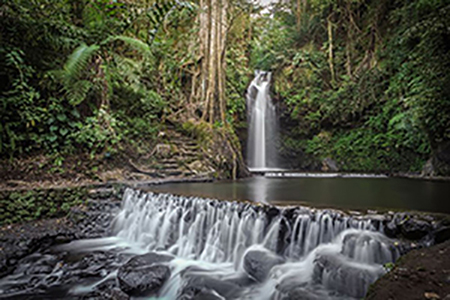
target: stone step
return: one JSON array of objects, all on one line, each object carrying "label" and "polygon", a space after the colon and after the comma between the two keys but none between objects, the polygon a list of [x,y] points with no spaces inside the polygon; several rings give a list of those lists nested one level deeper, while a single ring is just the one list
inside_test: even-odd
[{"label": "stone step", "polygon": [[183,172],[179,170],[175,170],[169,171],[165,170],[164,173],[165,175],[172,176],[178,176],[182,174],[183,174]]},{"label": "stone step", "polygon": [[193,152],[188,152],[184,153],[180,153],[172,157],[175,158],[178,160],[183,159],[186,157],[198,157],[199,155],[199,153]]},{"label": "stone step", "polygon": [[179,163],[163,163],[161,170],[162,168],[162,170],[167,169],[177,169],[179,167]]},{"label": "stone step", "polygon": [[172,157],[173,158],[164,158],[160,160],[159,159],[159,163],[164,164],[174,164],[178,163],[178,160]]}]

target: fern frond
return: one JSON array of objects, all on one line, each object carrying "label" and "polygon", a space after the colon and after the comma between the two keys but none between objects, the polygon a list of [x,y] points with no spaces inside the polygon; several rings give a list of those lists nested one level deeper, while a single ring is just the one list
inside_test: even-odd
[{"label": "fern frond", "polygon": [[151,54],[149,45],[142,41],[138,39],[125,36],[121,35],[116,35],[118,36],[112,36],[106,39],[103,43],[107,43],[119,40],[145,55],[149,55]]},{"label": "fern frond", "polygon": [[193,11],[195,7],[195,3],[188,1],[167,0],[163,1],[157,1],[147,12],[147,16],[151,22],[152,29],[150,29],[152,36],[151,41],[155,36],[159,27],[164,21],[170,13],[176,9],[180,10],[187,9]]},{"label": "fern frond", "polygon": [[83,44],[76,48],[75,50],[69,57],[64,67],[65,76],[68,81],[79,78],[81,74],[85,69],[90,60],[97,50],[99,50],[100,46],[95,44],[90,46],[86,45],[87,44]]},{"label": "fern frond", "polygon": [[70,104],[75,106],[78,105],[85,100],[89,92],[93,87],[93,83],[87,80],[80,80],[67,87],[66,85],[67,97],[68,99]]}]

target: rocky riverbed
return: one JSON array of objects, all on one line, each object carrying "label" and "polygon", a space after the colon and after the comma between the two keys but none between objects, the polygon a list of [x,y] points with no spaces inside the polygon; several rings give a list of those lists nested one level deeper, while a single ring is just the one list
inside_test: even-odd
[{"label": "rocky riverbed", "polygon": [[[88,200],[82,205],[73,207],[68,215],[62,218],[41,220],[20,224],[3,226],[0,231],[0,299],[129,299],[129,297],[152,295],[157,293],[171,275],[172,270],[167,266],[175,257],[154,252],[143,254],[126,251],[116,247],[107,248],[115,242],[104,238],[100,245],[93,243],[93,239],[111,236],[115,216],[121,207],[120,189],[100,188],[88,191]],[[398,246],[402,253],[408,253],[392,271],[380,279],[369,292],[369,299],[416,299],[402,297],[401,291],[407,286],[410,292],[407,297],[415,295],[421,299],[444,299],[448,293],[446,288],[449,257],[450,224],[448,216],[411,213],[403,213],[349,212],[350,216],[357,220],[370,220],[377,230],[381,230],[384,234],[401,242]],[[233,290],[265,280],[269,272],[259,261],[268,261],[274,266],[285,262],[278,257],[268,257],[266,252],[249,251],[244,259],[244,271],[252,276],[225,281],[199,276],[200,270],[189,268],[181,275],[190,278],[191,285],[186,286],[180,294],[186,299],[219,299],[216,293],[230,299],[234,297]],[[264,207],[256,208],[263,211],[269,219],[280,215],[289,220],[294,218],[298,213],[310,210],[313,216],[314,209]],[[306,292],[299,289],[298,293],[309,299]],[[346,214],[336,211],[329,211],[331,215]],[[242,202],[242,207],[250,205]],[[289,293],[295,298],[297,294]],[[435,247],[427,247],[437,243]]]}]

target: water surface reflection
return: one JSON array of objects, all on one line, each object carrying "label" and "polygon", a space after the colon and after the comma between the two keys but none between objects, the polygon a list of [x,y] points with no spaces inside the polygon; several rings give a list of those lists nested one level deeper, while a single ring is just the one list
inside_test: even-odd
[{"label": "water surface reflection", "polygon": [[247,200],[267,204],[289,204],[293,205],[306,204],[321,207],[331,207],[357,209],[378,209],[376,208],[418,210],[435,212],[450,213],[450,182],[417,180],[398,178],[268,178],[261,176],[256,176],[251,178],[235,181],[222,181],[210,183],[177,183],[151,187],[153,191],[231,200]]}]

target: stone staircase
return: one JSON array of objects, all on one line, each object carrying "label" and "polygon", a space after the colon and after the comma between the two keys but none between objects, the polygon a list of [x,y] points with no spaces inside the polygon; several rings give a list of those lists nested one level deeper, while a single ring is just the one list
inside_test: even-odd
[{"label": "stone staircase", "polygon": [[180,134],[172,129],[168,129],[160,133],[159,137],[159,141],[152,153],[148,155],[148,159],[141,160],[138,164],[130,162],[136,172],[143,174],[152,178],[165,178],[182,177],[186,178],[204,176],[208,176],[216,171],[206,158],[200,146],[196,140],[187,136]]}]

